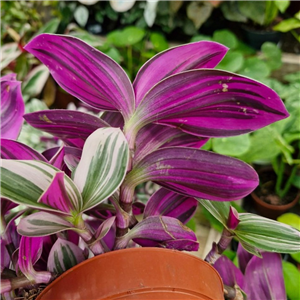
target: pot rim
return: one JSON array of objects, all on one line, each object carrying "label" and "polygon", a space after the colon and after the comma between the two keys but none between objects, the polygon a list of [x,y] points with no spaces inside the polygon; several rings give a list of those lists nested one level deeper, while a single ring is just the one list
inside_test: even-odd
[{"label": "pot rim", "polygon": [[42,299],[41,297],[57,283],[62,280],[72,272],[75,271],[83,265],[89,264],[93,264],[94,261],[102,258],[112,256],[113,261],[113,256],[117,255],[121,255],[125,252],[136,252],[137,256],[141,252],[149,252],[149,255],[154,252],[165,252],[172,255],[176,253],[177,259],[184,259],[186,256],[193,260],[198,263],[205,264],[216,276],[216,280],[219,281],[221,287],[223,287],[223,283],[222,279],[220,275],[217,271],[212,265],[200,258],[189,253],[172,249],[168,249],[155,247],[138,247],[134,248],[129,248],[112,251],[89,258],[73,267],[66,271],[62,274],[56,278],[49,284],[46,287],[37,297],[37,300]]}]

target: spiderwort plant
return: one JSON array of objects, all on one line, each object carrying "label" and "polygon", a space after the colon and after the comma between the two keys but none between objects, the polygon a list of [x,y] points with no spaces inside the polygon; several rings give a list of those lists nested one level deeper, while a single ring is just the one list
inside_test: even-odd
[{"label": "spiderwort plant", "polygon": [[[25,48],[39,59],[48,67],[53,77],[63,89],[99,111],[105,111],[100,118],[82,112],[58,110],[42,111],[24,115],[25,120],[33,126],[57,136],[67,145],[77,147],[79,152],[63,152],[63,161],[70,171],[70,175],[45,160],[32,156],[12,157],[8,153],[14,149],[29,151],[15,142],[4,144],[1,166],[1,195],[5,200],[37,210],[21,218],[17,228],[19,235],[33,239],[50,236],[56,239],[55,245],[46,242],[47,272],[60,273],[67,269],[65,255],[76,257],[69,267],[87,258],[87,248],[95,255],[109,251],[137,245],[162,247],[181,250],[198,250],[198,244],[195,234],[184,225],[195,211],[196,203],[203,198],[218,203],[240,199],[251,192],[258,185],[258,178],[253,168],[241,161],[198,149],[211,137],[232,136],[252,131],[289,116],[282,102],[274,91],[259,82],[231,73],[213,69],[225,55],[227,48],[215,42],[198,42],[172,48],[155,56],[143,66],[132,84],[120,66],[107,56],[78,39],[68,36],[43,34],[34,38]],[[138,223],[133,210],[135,187],[148,181],[152,181],[163,187],[153,195],[145,206],[143,219]],[[19,258],[30,256],[31,265],[21,270],[33,284],[41,281],[32,267],[39,257],[35,251],[23,253],[20,244],[19,249],[23,254]],[[224,226],[231,234],[241,228],[242,224],[233,211]],[[251,249],[252,240],[245,240],[244,245]],[[287,230],[294,239],[299,238],[295,232]],[[50,280],[46,272],[45,281]],[[229,207],[225,216],[229,215]]]}]

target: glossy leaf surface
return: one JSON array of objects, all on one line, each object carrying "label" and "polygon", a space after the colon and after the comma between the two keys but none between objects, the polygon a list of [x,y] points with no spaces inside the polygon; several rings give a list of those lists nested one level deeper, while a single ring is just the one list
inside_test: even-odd
[{"label": "glossy leaf surface", "polygon": [[83,209],[86,210],[95,206],[112,195],[120,186],[126,174],[129,156],[128,144],[122,132],[116,128],[104,128],[99,129],[89,136],[84,146],[82,156],[74,174],[74,181],[78,187],[82,194],[84,205]]},{"label": "glossy leaf surface", "polygon": [[30,43],[25,46],[26,50],[34,55],[44,64],[48,67],[52,76],[64,90],[88,104],[99,109],[108,110],[119,110],[126,119],[132,113],[135,105],[134,98],[133,89],[128,77],[121,67],[114,61],[106,55],[85,43],[79,39],[69,36],[46,34],[41,34],[33,39]]},{"label": "glossy leaf surface", "polygon": [[173,127],[178,127],[183,131],[192,134],[205,137],[221,137],[232,136],[250,132],[285,118],[289,115],[286,110],[282,101],[276,93],[266,86],[254,80],[224,71],[207,69],[188,71],[173,75],[161,81],[147,93],[137,109],[132,121],[138,129],[150,123],[154,123],[166,125]]},{"label": "glossy leaf surface", "polygon": [[171,48],[164,51],[156,55],[144,64],[138,73],[133,85],[135,91],[137,104],[139,104],[147,92],[156,84],[161,80],[171,75],[187,70],[203,68],[213,68],[220,62],[227,52],[228,48],[220,44],[206,41],[202,41],[200,42],[192,43]]}]

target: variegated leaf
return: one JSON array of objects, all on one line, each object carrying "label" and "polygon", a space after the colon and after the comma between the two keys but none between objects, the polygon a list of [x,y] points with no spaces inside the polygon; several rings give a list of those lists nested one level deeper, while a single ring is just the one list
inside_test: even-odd
[{"label": "variegated leaf", "polygon": [[46,212],[38,212],[21,219],[18,225],[17,229],[19,234],[30,237],[39,237],[54,234],[61,231],[70,230],[76,230],[74,225],[61,216]]},{"label": "variegated leaf", "polygon": [[51,249],[49,255],[47,265],[49,271],[60,275],[65,271],[85,260],[84,254],[82,249],[81,249],[76,245],[69,241],[60,238],[59,237]]},{"label": "variegated leaf", "polygon": [[234,232],[239,240],[247,243],[259,249],[271,252],[284,253],[294,253],[300,251],[300,232],[292,227],[288,225],[266,218],[256,215],[248,213],[240,213],[239,216],[240,222]]},{"label": "variegated leaf", "polygon": [[202,206],[203,206],[225,227],[227,226],[227,219],[229,214],[230,208],[230,204],[229,202],[209,201],[204,199],[196,198]]},{"label": "variegated leaf", "polygon": [[83,210],[90,209],[109,197],[117,190],[123,181],[126,173],[129,159],[129,153],[127,141],[120,129],[114,128],[100,128],[90,135],[84,146],[81,159],[74,173],[74,180],[82,194],[84,205]]},{"label": "variegated leaf", "polygon": [[[51,185],[57,173],[61,171],[50,165],[42,161],[24,160],[5,160],[1,160],[1,196],[19,204],[24,204],[30,207],[37,208],[44,210],[54,211],[63,213],[55,208],[38,201]],[[64,175],[64,184],[69,199],[72,204],[72,211],[81,212],[82,204],[82,198],[76,186],[68,176]]]}]

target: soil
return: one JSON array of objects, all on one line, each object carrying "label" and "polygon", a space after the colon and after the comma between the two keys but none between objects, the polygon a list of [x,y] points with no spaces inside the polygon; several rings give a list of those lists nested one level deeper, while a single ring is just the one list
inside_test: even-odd
[{"label": "soil", "polygon": [[284,205],[289,203],[293,201],[295,198],[298,192],[297,188],[292,187],[288,193],[287,192],[286,196],[281,199],[275,192],[276,176],[275,172],[271,171],[267,172],[264,172],[260,173],[260,184],[255,191],[260,198],[260,199],[269,204],[276,205]]}]

